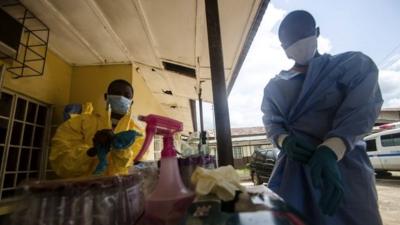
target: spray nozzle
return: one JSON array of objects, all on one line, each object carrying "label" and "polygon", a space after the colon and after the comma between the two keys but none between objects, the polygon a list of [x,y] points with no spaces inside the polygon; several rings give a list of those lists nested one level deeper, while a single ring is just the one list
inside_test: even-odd
[{"label": "spray nozzle", "polygon": [[146,116],[139,116],[139,120],[146,123],[146,135],[145,140],[142,147],[139,152],[134,161],[139,161],[145,153],[154,137],[155,134],[163,136],[164,146],[162,153],[162,157],[176,156],[175,150],[173,146],[173,136],[174,134],[183,130],[183,126],[182,122],[169,118],[157,115],[150,114]]}]

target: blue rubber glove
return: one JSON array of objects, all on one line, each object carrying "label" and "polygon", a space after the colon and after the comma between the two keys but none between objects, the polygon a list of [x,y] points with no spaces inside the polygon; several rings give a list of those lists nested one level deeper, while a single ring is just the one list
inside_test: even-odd
[{"label": "blue rubber glove", "polygon": [[99,161],[98,165],[93,173],[95,175],[102,175],[106,170],[108,165],[107,156],[111,146],[113,150],[121,150],[130,147],[134,143],[137,136],[141,136],[142,135],[134,130],[123,131],[115,134],[108,130],[103,130],[96,133],[93,143],[94,142],[95,147],[88,150],[87,153],[90,157],[97,156]]},{"label": "blue rubber glove", "polygon": [[329,147],[325,146],[320,146],[316,151],[310,161],[309,165],[311,169],[311,177],[314,187],[321,189],[321,197],[319,203],[320,208],[324,214],[332,216],[336,211],[343,197],[343,184],[340,171],[337,162],[337,156]]},{"label": "blue rubber glove", "polygon": [[107,154],[109,151],[109,147],[102,145],[96,145],[95,147],[97,155],[99,162],[95,169],[96,170],[92,173],[95,175],[101,175],[105,172],[108,165],[107,158]]},{"label": "blue rubber glove", "polygon": [[115,134],[111,143],[112,148],[116,150],[124,149],[130,147],[135,141],[136,137],[141,136],[141,134],[134,130],[130,130],[126,131],[123,131],[116,134]]},{"label": "blue rubber glove", "polygon": [[304,140],[291,135],[285,138],[282,144],[282,151],[286,153],[288,157],[296,161],[306,164],[308,163],[316,149],[313,145]]}]

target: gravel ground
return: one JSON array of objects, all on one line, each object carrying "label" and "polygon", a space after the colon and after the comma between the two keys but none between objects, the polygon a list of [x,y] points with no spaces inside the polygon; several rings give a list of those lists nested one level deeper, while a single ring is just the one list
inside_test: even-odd
[{"label": "gravel ground", "polygon": [[395,172],[392,177],[382,178],[377,178],[377,187],[379,203],[380,211],[384,225],[400,225],[400,172]]}]

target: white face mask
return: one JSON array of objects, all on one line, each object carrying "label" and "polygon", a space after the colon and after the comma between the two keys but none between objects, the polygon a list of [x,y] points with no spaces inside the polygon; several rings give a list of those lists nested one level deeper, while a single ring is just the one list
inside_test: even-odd
[{"label": "white face mask", "polygon": [[127,98],[123,96],[115,95],[107,95],[107,102],[111,107],[112,112],[123,115],[127,113],[132,104],[132,100]]},{"label": "white face mask", "polygon": [[302,65],[308,65],[311,60],[314,56],[316,52],[317,48],[317,36],[314,35],[297,41],[287,48],[285,50],[287,57],[291,59],[295,60],[296,63]]}]

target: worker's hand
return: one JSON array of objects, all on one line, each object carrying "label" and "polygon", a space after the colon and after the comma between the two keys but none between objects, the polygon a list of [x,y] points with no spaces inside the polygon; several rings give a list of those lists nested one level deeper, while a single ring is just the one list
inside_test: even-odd
[{"label": "worker's hand", "polygon": [[88,152],[86,152],[89,157],[95,157],[97,154],[97,149],[94,147],[91,148],[86,151]]},{"label": "worker's hand", "polygon": [[112,142],[112,148],[115,150],[119,150],[127,148],[131,146],[135,141],[135,140],[138,136],[142,136],[141,134],[134,130],[130,130],[126,131],[123,131],[118,133],[114,135]]},{"label": "worker's hand", "polygon": [[101,146],[111,146],[111,143],[113,139],[114,135],[113,131],[110,129],[105,129],[97,131],[93,139],[93,145],[96,146],[100,145]]},{"label": "worker's hand", "polygon": [[285,138],[282,144],[282,150],[286,153],[288,157],[296,161],[306,164],[308,163],[316,149],[316,147],[306,141],[291,135]]},{"label": "worker's hand", "polygon": [[319,206],[323,213],[327,215],[333,215],[336,211],[343,197],[343,185],[341,176],[337,162],[337,157],[335,153],[329,148],[325,146],[320,146],[316,151],[310,161],[309,164],[311,171],[311,177],[314,187],[321,189],[321,197],[319,202]]}]

